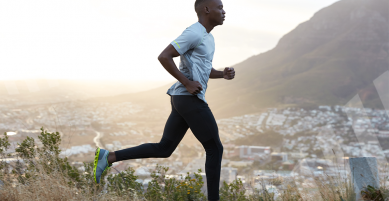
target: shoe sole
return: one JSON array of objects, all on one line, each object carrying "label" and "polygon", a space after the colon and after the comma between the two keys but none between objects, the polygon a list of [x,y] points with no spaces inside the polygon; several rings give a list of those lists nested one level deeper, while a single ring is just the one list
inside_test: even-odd
[{"label": "shoe sole", "polygon": [[98,161],[99,156],[100,152],[100,148],[97,148],[95,153],[94,166],[93,171],[95,182],[98,183],[96,177],[96,172]]}]

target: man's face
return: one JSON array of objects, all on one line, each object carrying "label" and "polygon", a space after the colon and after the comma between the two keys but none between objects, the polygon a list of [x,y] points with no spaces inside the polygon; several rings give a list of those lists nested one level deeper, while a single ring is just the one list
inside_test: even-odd
[{"label": "man's face", "polygon": [[209,3],[209,15],[208,15],[211,21],[215,23],[217,25],[222,25],[225,19],[225,15],[226,13],[223,8],[223,4],[221,0],[214,0]]}]

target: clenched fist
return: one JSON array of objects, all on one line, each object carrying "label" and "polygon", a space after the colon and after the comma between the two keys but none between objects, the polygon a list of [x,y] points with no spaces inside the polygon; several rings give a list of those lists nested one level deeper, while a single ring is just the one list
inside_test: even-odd
[{"label": "clenched fist", "polygon": [[227,66],[224,70],[223,75],[224,79],[230,80],[234,78],[235,77],[235,73],[234,68],[228,67]]},{"label": "clenched fist", "polygon": [[201,90],[203,90],[202,85],[197,81],[189,81],[189,82],[185,87],[189,93],[193,94],[191,95],[195,95],[199,93],[200,93]]}]

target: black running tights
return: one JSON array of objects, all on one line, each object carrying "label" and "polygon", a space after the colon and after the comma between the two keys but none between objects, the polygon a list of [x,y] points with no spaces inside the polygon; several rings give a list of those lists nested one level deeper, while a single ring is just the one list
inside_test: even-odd
[{"label": "black running tights", "polygon": [[205,149],[206,155],[205,171],[207,180],[208,200],[219,200],[219,189],[220,175],[223,147],[219,137],[217,124],[212,113],[207,104],[195,96],[187,95],[175,95],[171,97],[172,111],[166,123],[161,141],[158,143],[148,143],[115,152],[116,160],[119,161],[131,159],[150,158],[167,158],[172,154],[190,127],[195,136],[201,143]]}]

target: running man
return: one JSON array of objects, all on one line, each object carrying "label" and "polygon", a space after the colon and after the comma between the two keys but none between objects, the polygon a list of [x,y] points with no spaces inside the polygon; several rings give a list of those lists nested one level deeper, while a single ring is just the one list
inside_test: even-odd
[{"label": "running man", "polygon": [[[190,127],[195,136],[202,144],[206,153],[206,158],[205,171],[207,180],[208,200],[219,200],[219,188],[222,154],[224,150],[219,137],[217,124],[205,98],[205,94],[209,78],[223,78],[231,81],[235,76],[235,72],[233,68],[226,67],[223,71],[217,71],[212,66],[212,62],[215,49],[214,38],[210,32],[218,25],[222,25],[225,18],[225,13],[221,0],[196,0],[195,5],[195,10],[198,16],[198,21],[186,29],[178,38],[171,42],[158,58],[163,67],[173,76],[179,81],[169,88],[167,92],[170,96],[172,109],[171,113],[166,123],[161,141],[158,143],[148,143],[126,149],[113,152],[98,148],[95,154],[94,173],[94,178],[99,184],[101,175],[114,162],[132,159],[151,158],[167,158],[172,154]],[[180,65],[178,70],[172,58],[180,56]]]}]

